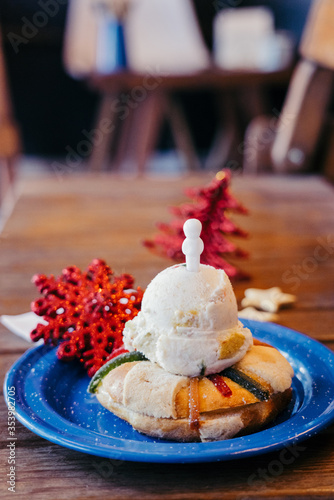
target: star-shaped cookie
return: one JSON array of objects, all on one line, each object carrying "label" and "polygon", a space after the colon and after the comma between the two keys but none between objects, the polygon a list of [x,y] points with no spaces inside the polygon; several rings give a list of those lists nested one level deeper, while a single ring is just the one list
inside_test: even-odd
[{"label": "star-shaped cookie", "polygon": [[245,298],[241,302],[242,307],[246,307],[251,306],[263,311],[275,313],[281,308],[293,304],[296,300],[296,296],[289,294],[281,292],[283,291],[278,287],[273,287],[268,289],[262,289],[250,288],[245,290]]}]

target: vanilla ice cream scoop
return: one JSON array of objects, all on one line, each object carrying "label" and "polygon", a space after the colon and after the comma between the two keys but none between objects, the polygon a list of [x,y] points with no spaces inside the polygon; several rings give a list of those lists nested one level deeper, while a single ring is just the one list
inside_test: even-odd
[{"label": "vanilla ice cream scoop", "polygon": [[167,371],[176,374],[188,376],[196,376],[217,373],[239,361],[253,344],[251,332],[239,322],[236,299],[229,278],[223,270],[218,270],[210,266],[200,264],[197,272],[190,272],[185,263],[167,268],[156,276],[148,286],[144,294],[141,311],[134,319],[126,323],[124,331],[124,343],[127,350],[139,350],[150,360],[158,364]]}]

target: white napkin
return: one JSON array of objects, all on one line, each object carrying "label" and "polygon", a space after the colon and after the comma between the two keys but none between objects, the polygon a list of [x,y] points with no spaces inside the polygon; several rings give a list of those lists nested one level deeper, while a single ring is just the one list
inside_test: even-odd
[{"label": "white napkin", "polygon": [[[9,330],[13,333],[22,338],[28,342],[32,342],[30,336],[30,332],[36,327],[38,323],[47,324],[47,322],[41,317],[37,315],[33,312],[29,312],[18,315],[2,315],[0,318],[0,322]],[[43,343],[43,339],[35,343],[37,345]]]}]

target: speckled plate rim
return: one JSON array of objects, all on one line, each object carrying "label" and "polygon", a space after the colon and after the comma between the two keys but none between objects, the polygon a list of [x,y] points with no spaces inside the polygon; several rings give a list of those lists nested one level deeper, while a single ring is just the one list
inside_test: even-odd
[{"label": "speckled plate rim", "polygon": [[[67,391],[73,377],[86,377],[82,371],[77,369],[71,373],[71,380],[62,379],[62,368],[64,364],[57,359],[55,350],[41,346],[30,349],[16,361],[6,375],[4,386],[5,399],[8,406],[8,387],[15,387],[16,418],[26,427],[39,436],[59,445],[85,453],[101,457],[132,461],[170,463],[190,463],[228,460],[247,457],[274,451],[306,439],[328,426],[334,419],[334,353],[315,340],[301,333],[276,324],[242,319],[243,324],[250,329],[255,337],[274,346],[284,354],[295,370],[293,385],[294,391],[294,400],[288,414],[268,428],[250,435],[223,441],[204,443],[177,443],[172,441],[147,439],[133,430],[131,439],[122,437],[122,428],[130,425],[110,414],[115,420],[114,426],[119,426],[120,436],[107,436],[98,431],[83,427],[62,415],[40,398],[32,403],[27,402],[26,393],[41,390],[45,374],[49,374],[51,366],[59,387]],[[80,402],[84,409],[85,400]],[[50,381],[50,387],[56,382]]]}]

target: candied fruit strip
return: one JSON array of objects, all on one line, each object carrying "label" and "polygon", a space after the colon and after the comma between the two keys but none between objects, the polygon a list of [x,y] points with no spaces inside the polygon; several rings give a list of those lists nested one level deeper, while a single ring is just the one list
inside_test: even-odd
[{"label": "candied fruit strip", "polygon": [[213,374],[215,375],[209,375],[207,378],[214,384],[217,389],[224,397],[228,397],[232,396],[232,391],[226,382],[224,381],[223,377],[217,374]]},{"label": "candied fruit strip", "polygon": [[190,378],[189,391],[189,425],[192,430],[199,430],[200,424],[199,418],[200,414],[199,409],[199,381],[198,377]]},{"label": "candied fruit strip", "polygon": [[88,387],[88,392],[92,393],[96,392],[98,387],[102,382],[104,378],[109,372],[122,364],[135,361],[142,361],[147,359],[143,354],[137,351],[127,352],[119,355],[111,359],[98,370],[92,378]]},{"label": "candied fruit strip", "polygon": [[232,367],[228,367],[220,374],[225,376],[242,387],[247,390],[251,393],[261,401],[267,401],[270,397],[270,393],[265,389],[257,382],[253,379],[239,370]]}]

